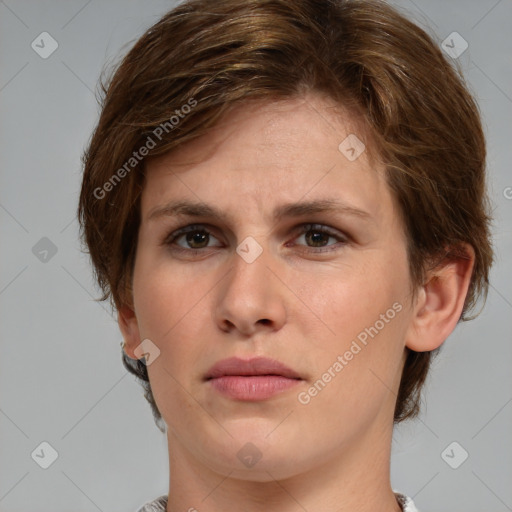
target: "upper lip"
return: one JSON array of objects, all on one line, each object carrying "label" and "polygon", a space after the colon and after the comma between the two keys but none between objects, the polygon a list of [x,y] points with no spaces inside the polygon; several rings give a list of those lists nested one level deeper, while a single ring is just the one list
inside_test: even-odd
[{"label": "upper lip", "polygon": [[301,379],[299,374],[282,363],[276,360],[263,357],[258,357],[245,360],[237,357],[233,357],[219,361],[214,364],[209,370],[206,375],[206,380],[226,376],[251,376],[272,375],[281,376],[294,379]]}]

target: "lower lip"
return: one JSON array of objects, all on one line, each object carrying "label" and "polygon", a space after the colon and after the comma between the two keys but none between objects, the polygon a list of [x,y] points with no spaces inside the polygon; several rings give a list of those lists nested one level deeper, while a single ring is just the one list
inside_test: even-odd
[{"label": "lower lip", "polygon": [[297,385],[301,381],[297,379],[288,378],[281,376],[263,375],[261,376],[226,376],[214,378],[209,381],[214,389],[222,394],[234,399],[248,401],[258,401],[267,399],[275,395],[285,391]]}]

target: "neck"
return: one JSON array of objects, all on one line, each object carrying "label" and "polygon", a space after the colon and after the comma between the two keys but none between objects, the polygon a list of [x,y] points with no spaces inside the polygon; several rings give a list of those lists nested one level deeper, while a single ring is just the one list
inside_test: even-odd
[{"label": "neck", "polygon": [[282,478],[276,477],[272,470],[267,471],[263,481],[261,475],[258,481],[236,478],[231,473],[223,474],[201,463],[187,451],[169,429],[168,435],[170,471],[170,480],[167,512],[218,512],[233,509],[233,504],[237,504],[237,509],[249,512],[296,512],[330,510],[341,512],[401,512],[390,484],[390,453],[392,428],[382,429],[374,426],[373,431],[350,443],[350,447],[342,446],[320,462],[310,464],[307,470]]}]

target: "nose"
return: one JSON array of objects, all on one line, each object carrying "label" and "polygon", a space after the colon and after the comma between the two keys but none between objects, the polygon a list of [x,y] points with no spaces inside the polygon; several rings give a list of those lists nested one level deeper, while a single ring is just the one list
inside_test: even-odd
[{"label": "nose", "polygon": [[262,254],[254,261],[248,262],[234,251],[230,263],[230,270],[219,286],[214,310],[215,322],[223,332],[237,332],[245,336],[252,336],[261,331],[276,331],[282,328],[286,321],[285,288],[282,282],[275,277],[277,267],[268,250],[263,250]]}]

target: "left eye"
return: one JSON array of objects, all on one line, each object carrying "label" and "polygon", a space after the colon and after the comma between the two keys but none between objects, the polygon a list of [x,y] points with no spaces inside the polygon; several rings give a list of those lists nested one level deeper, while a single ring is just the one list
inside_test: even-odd
[{"label": "left eye", "polygon": [[[210,238],[217,240],[208,229],[201,225],[191,225],[180,229],[172,233],[164,240],[164,244],[172,247],[177,250],[192,251],[198,251],[209,247]],[[324,247],[329,247],[337,244],[328,244],[328,239],[335,239],[343,245],[348,242],[347,237],[324,226],[311,224],[305,224],[299,227],[299,232],[293,240],[304,239],[305,245],[311,249],[320,249]],[[185,244],[179,243],[182,238]],[[219,247],[222,245],[216,245],[215,247]],[[298,245],[304,245],[299,243]]]},{"label": "left eye", "polygon": [[319,248],[335,244],[329,244],[327,243],[330,238],[337,240],[344,243],[347,241],[346,238],[332,231],[326,227],[308,224],[308,225],[301,226],[301,235],[297,239],[303,238],[306,242],[306,243],[310,242],[314,245],[307,245],[310,247],[315,248]]}]

